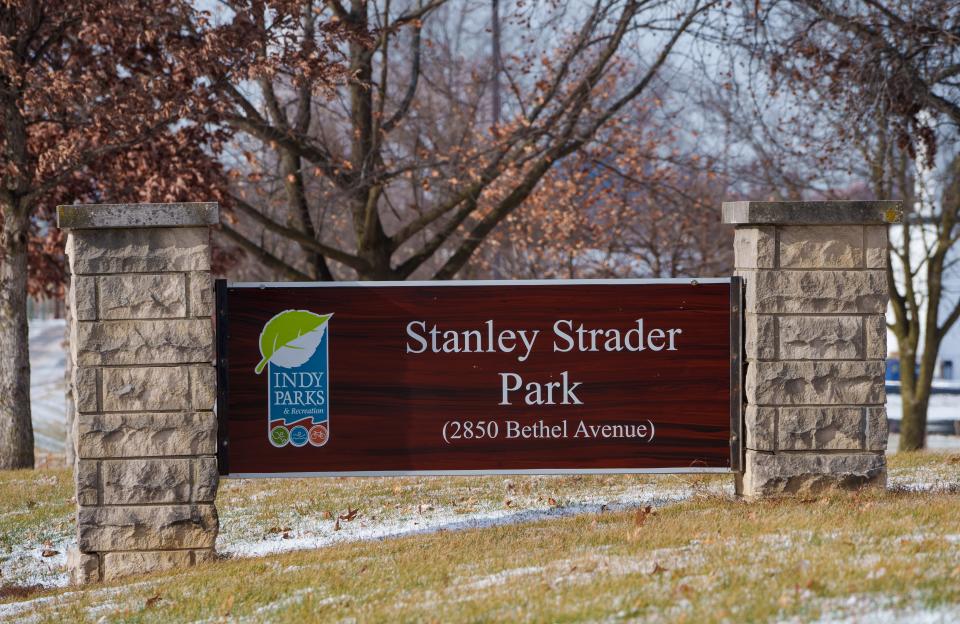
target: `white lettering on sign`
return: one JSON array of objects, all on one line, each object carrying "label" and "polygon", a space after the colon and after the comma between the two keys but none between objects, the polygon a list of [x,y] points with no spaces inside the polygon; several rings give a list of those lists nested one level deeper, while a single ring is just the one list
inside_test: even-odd
[{"label": "white lettering on sign", "polygon": [[583,405],[575,394],[576,388],[582,384],[578,381],[570,385],[568,371],[562,371],[560,382],[548,382],[544,383],[532,382],[525,383],[520,375],[516,373],[499,373],[502,381],[501,388],[501,397],[500,405],[511,405],[510,397],[513,392],[520,391],[525,392],[523,400],[526,405]]},{"label": "white lettering on sign", "polygon": [[[480,329],[457,329],[443,328],[422,320],[413,320],[406,323],[405,353],[412,354],[506,353],[515,354],[518,362],[526,362],[533,353],[541,330],[498,328],[493,320],[485,320]],[[646,327],[644,318],[637,318],[632,325],[622,328],[589,327],[570,319],[557,319],[552,326],[552,352],[558,353],[645,352],[679,351],[678,338],[684,332],[679,328]],[[519,372],[499,372],[500,384],[500,406],[525,405],[531,406],[580,405],[584,404],[577,392],[582,382],[571,382],[569,371],[561,371],[558,381],[540,381],[526,380]]]},{"label": "white lettering on sign", "polygon": [[406,326],[407,335],[417,344],[413,345],[408,341],[406,345],[406,352],[417,354],[429,351],[433,353],[492,353],[501,352],[505,353],[522,352],[517,358],[520,362],[526,361],[530,355],[540,330],[515,330],[507,329],[496,331],[493,320],[487,320],[484,330],[442,330],[433,324],[428,331],[425,321],[411,321]]}]

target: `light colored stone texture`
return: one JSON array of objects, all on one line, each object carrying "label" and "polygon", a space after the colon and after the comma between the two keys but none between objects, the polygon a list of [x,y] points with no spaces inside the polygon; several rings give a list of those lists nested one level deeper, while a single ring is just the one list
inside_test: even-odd
[{"label": "light colored stone texture", "polygon": [[78,323],[76,335],[77,363],[82,366],[105,365],[137,365],[209,362],[213,359],[213,329],[210,321],[206,319],[172,319],[167,320],[102,321]]},{"label": "light colored stone texture", "polygon": [[775,316],[747,314],[745,318],[745,329],[744,344],[746,359],[775,359],[777,355],[777,334],[776,326],[777,320]]},{"label": "light colored stone texture", "polygon": [[861,359],[864,355],[863,317],[853,316],[784,316],[777,319],[779,346],[779,358],[784,359],[814,360],[847,359]]},{"label": "light colored stone texture", "polygon": [[858,450],[862,448],[863,419],[863,409],[858,407],[850,408],[809,408],[783,407],[779,410],[777,449],[782,450]]},{"label": "light colored stone texture", "polygon": [[191,460],[183,458],[161,458],[159,459],[140,459],[106,460],[101,462],[101,472],[103,505],[127,505],[149,503],[185,503],[191,501]]},{"label": "light colored stone texture", "polygon": [[722,203],[723,223],[738,225],[753,224],[827,225],[851,224],[855,225],[900,223],[902,219],[902,201],[796,201],[786,202],[739,201]]},{"label": "light colored stone texture", "polygon": [[216,453],[216,439],[217,425],[215,413],[210,412],[190,413],[146,413],[124,414],[98,414],[84,416],[77,424],[77,435],[78,455],[83,458],[124,457],[145,457],[175,455],[212,455]]},{"label": "light colored stone texture", "polygon": [[859,225],[799,226],[784,226],[779,228],[779,268],[861,268],[863,264],[863,227]]},{"label": "light colored stone texture", "polygon": [[97,278],[99,289],[99,313],[101,319],[142,319],[177,318],[186,316],[186,278],[184,274],[170,273],[166,274],[141,274],[102,276]]},{"label": "light colored stone texture", "polygon": [[865,227],[865,267],[870,268],[880,269],[887,267],[887,257],[888,227],[885,225],[869,225]]},{"label": "light colored stone texture", "polygon": [[885,272],[876,270],[856,271],[831,271],[757,270],[741,272],[745,278],[745,311],[749,313],[773,313],[792,314],[815,313],[885,313],[888,298]]},{"label": "light colored stone texture", "polygon": [[214,506],[206,504],[185,505],[120,506],[100,507],[80,507],[78,514],[78,547],[85,552],[93,552],[127,550],[156,550],[202,548],[213,548],[218,530],[218,519]]},{"label": "light colored stone texture", "polygon": [[161,551],[108,552],[103,555],[104,561],[104,581],[109,581],[127,576],[182,569],[191,565],[193,557],[190,550],[168,550]]},{"label": "light colored stone texture", "polygon": [[207,228],[177,228],[114,230],[72,230],[68,236],[67,247],[71,273],[75,275],[115,273],[148,273],[190,271],[208,271],[210,267],[209,232]]},{"label": "light colored stone texture", "polygon": [[212,410],[216,400],[216,368],[212,365],[198,365],[190,368],[191,396],[191,404],[194,409],[199,410]]},{"label": "light colored stone texture", "polygon": [[88,276],[72,276],[69,290],[70,302],[70,308],[74,317],[78,320],[95,320],[97,317],[97,302],[95,278]]},{"label": "light colored stone texture", "polygon": [[99,411],[99,402],[98,398],[99,392],[98,369],[89,367],[81,367],[74,365],[72,369],[73,379],[73,395],[76,409],[80,412],[95,412]]},{"label": "light colored stone texture", "polygon": [[185,203],[149,203],[62,205],[57,207],[58,227],[64,229],[137,228],[177,227],[211,225],[219,223],[218,203],[213,202],[189,202]]},{"label": "light colored stone texture", "polygon": [[736,227],[734,239],[735,257],[735,267],[751,269],[760,268],[774,268],[776,259],[776,235],[774,226],[761,226],[757,227]]},{"label": "light colored stone texture", "polygon": [[757,405],[882,405],[885,399],[884,378],[884,363],[880,361],[801,361],[772,362],[759,361],[750,363],[747,368],[746,383],[747,403]]},{"label": "light colored stone texture", "polygon": [[757,450],[771,451],[775,450],[776,437],[775,433],[776,427],[777,409],[750,405],[745,408],[744,419],[746,434],[746,448]]},{"label": "light colored stone texture", "polygon": [[887,355],[887,335],[886,318],[882,315],[870,315],[865,318],[865,335],[866,350],[865,357],[869,359],[886,359]]},{"label": "light colored stone texture", "polygon": [[865,423],[866,427],[865,438],[865,449],[875,451],[884,451],[887,447],[889,435],[889,426],[886,409],[885,407],[870,407],[866,409]]},{"label": "light colored stone texture", "polygon": [[869,486],[884,487],[886,482],[886,462],[882,453],[835,453],[827,454],[805,453],[783,453],[773,454],[747,450],[745,459],[746,467],[743,480],[743,494],[749,497],[797,494],[816,494],[832,488],[855,489]]},{"label": "light colored stone texture", "polygon": [[218,487],[219,475],[216,457],[202,457],[194,460],[194,501],[199,502],[211,502],[215,500]]},{"label": "light colored stone texture", "polygon": [[87,506],[99,504],[99,479],[98,462],[80,459],[76,462],[74,471],[76,487],[76,497],[78,505]]},{"label": "light colored stone texture", "polygon": [[138,368],[111,368],[103,369],[103,412],[119,412],[186,409],[190,403],[187,367],[140,367]]},{"label": "light colored stone texture", "polygon": [[189,294],[190,316],[199,317],[212,317],[214,308],[214,303],[213,282],[210,272],[193,272],[188,275],[189,285]]},{"label": "light colored stone texture", "polygon": [[70,579],[71,584],[77,585],[100,582],[99,555],[95,553],[85,553],[80,551],[77,547],[70,547],[67,552],[66,566]]}]

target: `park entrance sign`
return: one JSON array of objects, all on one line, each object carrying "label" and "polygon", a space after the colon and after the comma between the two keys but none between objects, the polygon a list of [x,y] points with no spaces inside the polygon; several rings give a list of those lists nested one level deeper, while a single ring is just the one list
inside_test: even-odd
[{"label": "park entrance sign", "polygon": [[711,280],[281,284],[211,284],[210,229],[220,221],[216,204],[60,206],[57,220],[65,232],[70,284],[70,380],[77,533],[67,564],[75,583],[109,581],[132,574],[177,569],[214,559],[219,523],[216,505],[219,476],[608,472],[734,472],[737,493],[753,498],[885,485],[887,428],[885,390],[888,224],[901,220],[900,202],[833,202],[735,202],[723,204],[724,221],[734,226],[734,266],[739,278]]},{"label": "park entrance sign", "polygon": [[219,470],[228,476],[661,472],[730,472],[740,468],[740,368],[741,278],[687,280],[636,280],[290,283],[217,283]]}]

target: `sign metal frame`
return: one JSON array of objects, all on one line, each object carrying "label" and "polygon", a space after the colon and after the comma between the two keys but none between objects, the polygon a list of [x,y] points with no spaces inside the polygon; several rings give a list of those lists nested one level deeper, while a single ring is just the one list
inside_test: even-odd
[{"label": "sign metal frame", "polygon": [[[223,279],[215,279],[216,380],[217,460],[220,477],[228,478],[293,478],[318,477],[447,476],[586,474],[734,474],[742,472],[744,448],[743,413],[743,278],[738,276],[720,278],[561,279],[557,280],[453,280],[431,281],[348,281],[326,282],[233,282]],[[229,354],[228,289],[247,288],[267,290],[271,288],[378,287],[513,286],[553,285],[578,285],[704,284],[730,284],[730,290],[730,448],[730,467],[619,468],[554,469],[425,470],[383,470],[361,471],[257,473],[231,473],[229,463],[229,420],[227,411],[229,391]]]}]

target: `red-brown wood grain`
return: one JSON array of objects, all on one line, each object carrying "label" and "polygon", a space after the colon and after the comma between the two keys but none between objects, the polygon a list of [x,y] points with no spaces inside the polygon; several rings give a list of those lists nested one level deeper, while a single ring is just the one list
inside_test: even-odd
[{"label": "red-brown wood grain", "polygon": [[[729,283],[554,283],[546,284],[451,285],[227,287],[224,336],[228,395],[219,415],[227,443],[221,450],[221,470],[234,474],[441,471],[532,471],[730,468],[731,301]],[[320,314],[335,313],[328,326],[329,354],[330,438],[323,447],[273,447],[267,439],[267,376],[253,373],[261,357],[257,340],[265,322],[285,309],[305,309]],[[485,330],[485,322],[492,319],[497,330],[541,330],[528,360],[519,363],[516,353],[406,353],[408,322],[417,321],[451,330]],[[593,328],[631,330],[642,317],[645,330],[677,328],[675,351],[553,352],[554,323],[563,318]],[[522,393],[514,393],[513,405],[501,406],[501,372],[516,372],[527,381],[559,381],[563,370],[579,385],[575,393],[583,405],[524,405]],[[579,421],[588,425],[654,423],[654,440],[572,438]],[[497,421],[500,435],[495,439],[444,442],[443,429],[445,422]],[[567,421],[570,437],[557,439],[506,439],[507,420],[527,425],[543,420],[549,426]]]}]

